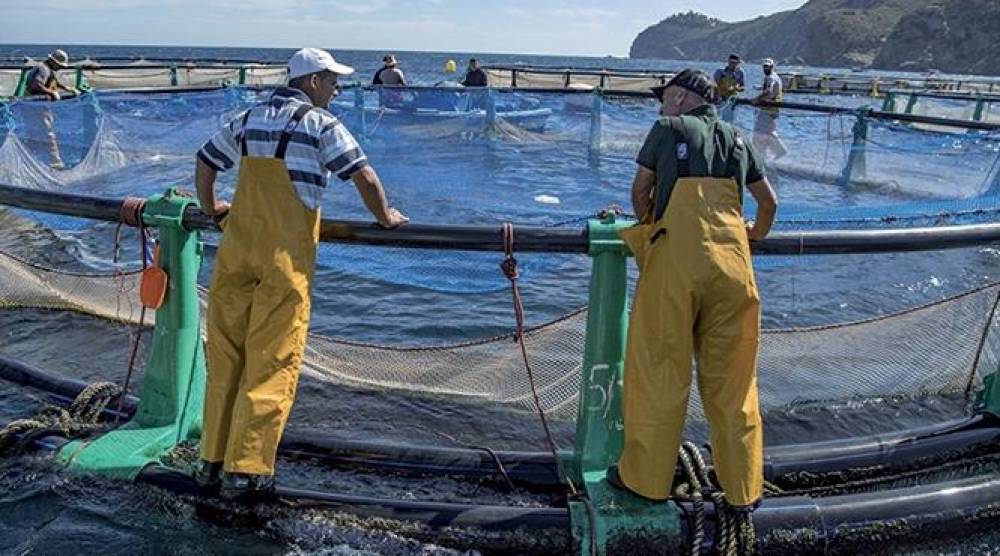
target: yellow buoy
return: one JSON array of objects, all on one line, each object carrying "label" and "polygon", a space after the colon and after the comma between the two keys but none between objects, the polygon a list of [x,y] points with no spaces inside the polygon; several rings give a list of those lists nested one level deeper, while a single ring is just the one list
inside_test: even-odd
[{"label": "yellow buoy", "polygon": [[457,70],[457,63],[453,60],[450,59],[446,61],[444,69],[446,73],[455,73]]}]

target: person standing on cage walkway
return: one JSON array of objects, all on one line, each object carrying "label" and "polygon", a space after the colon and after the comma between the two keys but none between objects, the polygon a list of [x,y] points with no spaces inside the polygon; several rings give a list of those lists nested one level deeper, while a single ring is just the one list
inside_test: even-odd
[{"label": "person standing on cage walkway", "polygon": [[[728,502],[739,511],[751,511],[762,495],[762,430],[756,379],[757,354],[760,336],[760,308],[748,240],[764,239],[773,222],[778,202],[755,152],[732,125],[720,121],[714,104],[718,98],[716,84],[702,71],[687,69],[653,91],[662,102],[661,117],[653,126],[636,160],[639,166],[632,188],[632,200],[639,223],[620,234],[634,254],[640,271],[633,302],[625,356],[623,401],[624,450],[619,463],[608,470],[609,484],[655,501],[669,498],[681,444],[692,378],[692,354],[697,361],[698,387],[710,426],[714,467]],[[748,224],[742,218],[743,187],[747,187],[757,203],[756,221]]]},{"label": "person standing on cage walkway", "polygon": [[[61,96],[60,91],[64,91],[72,94],[79,94],[75,88],[66,86],[59,82],[57,75],[58,71],[68,68],[69,58],[66,52],[60,49],[56,49],[50,53],[46,60],[36,65],[26,76],[26,91],[28,95],[35,95],[44,96],[53,101],[60,100]],[[50,166],[56,169],[63,169],[65,165],[62,159],[60,149],[54,127],[55,119],[53,112],[46,107],[41,113],[41,124],[45,130],[49,145],[51,159]]]},{"label": "person standing on cage walkway", "polygon": [[723,120],[731,123],[734,117],[735,103],[737,96],[745,90],[745,75],[741,67],[741,58],[736,52],[729,55],[727,66],[714,71],[714,79],[719,89],[720,99],[720,114]]},{"label": "person standing on cage walkway", "polygon": [[[209,290],[206,329],[207,378],[200,466],[195,475],[201,485],[220,486],[225,496],[273,490],[276,452],[294,400],[310,317],[310,291],[320,227],[320,204],[329,174],[354,182],[366,206],[383,228],[394,228],[407,222],[406,216],[390,206],[379,178],[348,129],[325,109],[338,90],[337,76],[352,74],[353,68],[337,63],[327,51],[309,48],[296,52],[289,61],[289,85],[277,89],[266,102],[253,107],[223,126],[198,152],[195,181],[202,211],[216,218],[223,230]],[[239,174],[232,205],[216,199],[214,183],[218,172],[232,168],[239,159]]]},{"label": "person standing on cage walkway", "polygon": [[[766,158],[769,149],[774,151],[774,159],[779,159],[787,154],[787,149],[778,134],[777,125],[780,109],[774,106],[762,106],[758,108],[754,129],[754,146],[759,150],[762,157]],[[780,77],[774,71],[774,61],[768,57],[762,64],[764,79],[760,93],[755,100],[759,102],[781,102],[783,97],[782,84]]]},{"label": "person standing on cage walkway", "polygon": [[489,80],[488,75],[485,70],[483,70],[477,58],[470,58],[466,72],[460,84],[465,87],[489,87]]}]

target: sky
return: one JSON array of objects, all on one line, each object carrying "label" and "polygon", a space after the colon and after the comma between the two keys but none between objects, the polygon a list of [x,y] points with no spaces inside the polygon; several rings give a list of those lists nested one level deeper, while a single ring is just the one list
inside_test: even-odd
[{"label": "sky", "polygon": [[279,47],[315,46],[346,49],[456,51],[604,56],[625,56],[634,37],[645,28],[674,13],[693,10],[727,21],[739,21],[801,6],[806,0],[574,0],[507,0],[500,2],[461,0],[79,0],[0,0],[0,43],[83,44]]}]

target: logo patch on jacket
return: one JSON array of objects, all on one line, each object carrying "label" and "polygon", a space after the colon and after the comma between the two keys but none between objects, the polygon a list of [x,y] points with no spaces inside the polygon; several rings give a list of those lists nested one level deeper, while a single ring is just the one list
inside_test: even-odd
[{"label": "logo patch on jacket", "polygon": [[677,156],[678,160],[688,160],[688,143],[682,142],[677,144],[676,151]]}]

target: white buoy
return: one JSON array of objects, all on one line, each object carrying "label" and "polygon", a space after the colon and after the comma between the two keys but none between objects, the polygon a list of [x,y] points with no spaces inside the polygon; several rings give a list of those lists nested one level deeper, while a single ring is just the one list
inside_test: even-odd
[{"label": "white buoy", "polygon": [[534,197],[534,201],[544,204],[559,204],[561,200],[557,197],[548,195],[538,195]]}]

